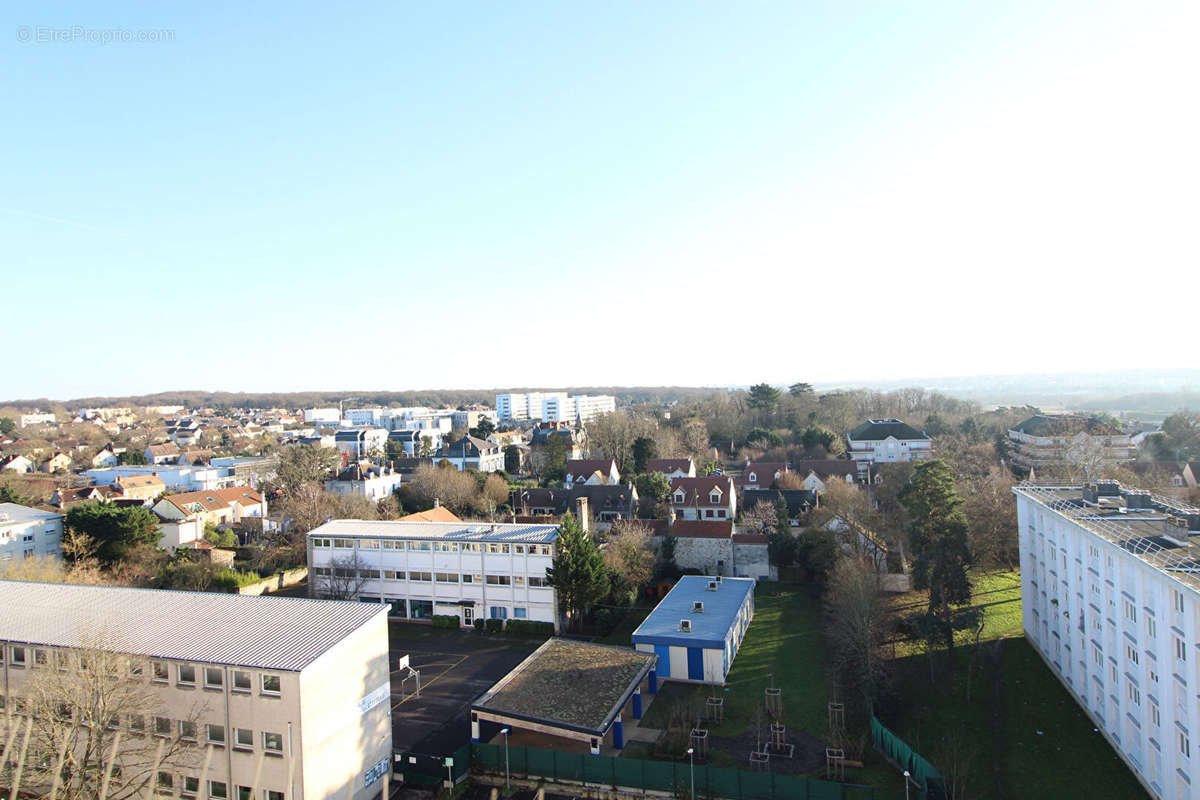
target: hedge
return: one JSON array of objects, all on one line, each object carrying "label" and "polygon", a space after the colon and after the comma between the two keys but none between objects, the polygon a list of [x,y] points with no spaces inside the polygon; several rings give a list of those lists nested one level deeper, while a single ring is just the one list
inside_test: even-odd
[{"label": "hedge", "polygon": [[505,633],[542,636],[547,637],[554,635],[554,624],[550,622],[518,619],[510,619],[506,621],[505,629]]},{"label": "hedge", "polygon": [[487,633],[496,633],[501,632],[505,620],[490,618],[485,621]]},{"label": "hedge", "polygon": [[460,618],[455,615],[434,615],[431,621],[432,627],[439,628],[456,629],[460,627]]}]

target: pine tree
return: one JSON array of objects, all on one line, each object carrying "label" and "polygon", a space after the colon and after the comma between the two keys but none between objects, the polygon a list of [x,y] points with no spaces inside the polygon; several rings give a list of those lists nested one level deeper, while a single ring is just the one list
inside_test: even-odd
[{"label": "pine tree", "polygon": [[944,460],[939,459],[918,464],[912,477],[899,494],[899,499],[911,516],[909,545],[914,555],[912,572],[915,588],[929,590],[928,616],[937,621],[948,648],[953,649],[952,606],[966,605],[971,599],[971,588],[967,570],[971,562],[967,518],[962,510],[963,500],[956,493],[951,468]]},{"label": "pine tree", "polygon": [[603,598],[609,590],[609,576],[603,557],[592,538],[571,514],[566,514],[561,523],[556,549],[551,568],[547,570],[547,582],[556,589],[561,606],[566,612],[569,620],[573,617],[577,624],[581,624],[583,616],[592,604]]}]

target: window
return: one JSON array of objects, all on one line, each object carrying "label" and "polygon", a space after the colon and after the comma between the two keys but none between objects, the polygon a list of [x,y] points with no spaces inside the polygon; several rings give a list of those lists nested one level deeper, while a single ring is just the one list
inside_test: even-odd
[{"label": "window", "polygon": [[335,548],[345,549],[349,549],[353,547],[353,543],[351,540],[343,539],[332,539],[333,542],[332,546]]},{"label": "window", "polygon": [[167,794],[173,794],[174,788],[174,776],[170,773],[161,771],[157,773],[156,786],[158,791]]},{"label": "window", "polygon": [[227,800],[228,796],[227,791],[227,785],[225,782],[209,780],[209,797],[213,800]]},{"label": "window", "polygon": [[129,731],[134,734],[139,735],[145,732],[145,717],[140,714],[130,714],[127,719],[127,723]]},{"label": "window", "polygon": [[418,582],[432,582],[432,575],[430,572],[418,571],[410,571],[408,574],[408,580]]},{"label": "window", "polygon": [[223,686],[223,671],[219,668],[208,667],[204,669],[205,679],[205,688],[212,689],[221,689]]},{"label": "window", "polygon": [[513,576],[513,585],[519,587],[524,587],[526,583],[526,579],[525,576]]},{"label": "window", "polygon": [[170,736],[172,729],[171,721],[169,718],[156,716],[154,719],[154,734],[158,736]]},{"label": "window", "polygon": [[366,570],[358,570],[358,574],[360,578],[369,579],[378,579],[382,578],[382,571],[374,569],[368,569]]},{"label": "window", "polygon": [[179,738],[184,741],[195,741],[197,737],[197,726],[194,722],[183,720],[179,720]]},{"label": "window", "polygon": [[282,737],[280,733],[263,732],[262,737],[264,751],[269,755],[282,755]]},{"label": "window", "polygon": [[359,549],[380,549],[380,545],[378,540],[369,539],[359,540]]},{"label": "window", "polygon": [[721,502],[721,493],[714,490],[710,495],[710,503],[717,504]]},{"label": "window", "polygon": [[393,570],[384,570],[383,573],[384,579],[389,580],[402,580],[404,577],[404,573]]},{"label": "window", "polygon": [[251,676],[249,672],[236,670],[233,673],[233,681],[232,690],[236,692],[243,692],[247,693],[251,691]]},{"label": "window", "polygon": [[280,791],[270,790],[264,790],[264,800],[284,800],[284,793]]},{"label": "window", "polygon": [[544,577],[540,577],[530,576],[528,579],[528,585],[531,587],[544,587],[547,585]]},{"label": "window", "polygon": [[479,543],[460,543],[462,552],[476,552],[476,553],[481,551],[481,547]]},{"label": "window", "polygon": [[1126,600],[1124,603],[1124,609],[1126,618],[1131,622],[1136,623],[1137,616],[1135,606],[1130,601]]},{"label": "window", "polygon": [[525,554],[526,550],[525,549],[525,545],[517,544],[513,546],[513,552],[516,554]]},{"label": "window", "polygon": [[404,542],[400,541],[384,540],[382,543],[382,549],[395,550],[404,550]]},{"label": "window", "polygon": [[1139,663],[1139,654],[1135,647],[1127,644],[1126,649],[1127,653],[1127,657],[1131,663],[1135,665]]},{"label": "window", "polygon": [[1158,728],[1161,724],[1161,717],[1159,708],[1156,703],[1151,702],[1150,707],[1152,724]]},{"label": "window", "polygon": [[237,786],[237,800],[253,800],[253,793],[251,787],[243,786]]},{"label": "window", "polygon": [[441,552],[458,552],[458,544],[455,542],[438,542],[435,546],[435,550]]},{"label": "window", "polygon": [[1186,646],[1183,640],[1178,637],[1174,637],[1175,647],[1175,652],[1176,658],[1180,661],[1186,661]]},{"label": "window", "polygon": [[1127,686],[1127,695],[1131,703],[1136,706],[1140,706],[1140,702],[1141,698],[1139,689],[1130,682]]},{"label": "window", "polygon": [[181,664],[177,666],[177,685],[188,687],[194,686],[196,681],[196,671],[194,666],[190,665]]},{"label": "window", "polygon": [[465,584],[468,583],[475,583],[479,582],[473,574],[467,573],[461,574],[461,582]]},{"label": "window", "polygon": [[264,694],[274,695],[278,696],[280,693],[280,678],[278,675],[264,674],[261,677],[261,692]]},{"label": "window", "polygon": [[233,746],[235,750],[252,751],[254,742],[253,731],[250,729],[236,728],[234,731],[234,739]]},{"label": "window", "polygon": [[510,576],[504,575],[486,575],[486,583],[489,585],[508,586],[511,584],[511,580]]},{"label": "window", "polygon": [[35,667],[46,667],[49,662],[49,657],[48,652],[44,649],[36,649],[33,651],[34,659],[33,663]]},{"label": "window", "polygon": [[527,612],[526,608],[520,607],[513,607],[513,614],[514,618],[521,619],[527,618]]},{"label": "window", "polygon": [[459,577],[457,573],[436,573],[435,577],[437,583],[459,583]]},{"label": "window", "polygon": [[199,793],[199,778],[192,776],[184,776],[182,783],[182,796],[186,798],[193,798]]},{"label": "window", "polygon": [[431,551],[431,543],[424,541],[410,541],[408,544],[408,550],[413,551]]},{"label": "window", "polygon": [[1190,757],[1190,741],[1188,735],[1182,731],[1177,731],[1177,737],[1180,753],[1186,757]]},{"label": "window", "polygon": [[1156,625],[1154,617],[1150,616],[1146,616],[1146,628],[1148,637],[1153,638],[1156,636]]},{"label": "window", "polygon": [[26,648],[14,646],[11,649],[11,655],[10,662],[13,667],[23,668],[26,664]]},{"label": "window", "polygon": [[221,725],[207,724],[207,743],[223,747],[225,744],[225,728]]},{"label": "window", "polygon": [[705,517],[708,518],[712,518],[714,517],[714,513],[713,509],[706,509],[705,512]]}]

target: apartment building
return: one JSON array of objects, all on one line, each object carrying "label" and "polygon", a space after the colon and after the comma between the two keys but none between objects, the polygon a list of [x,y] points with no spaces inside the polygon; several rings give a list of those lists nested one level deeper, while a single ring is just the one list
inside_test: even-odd
[{"label": "apartment building", "polygon": [[870,473],[873,464],[903,462],[931,458],[933,453],[932,440],[928,435],[897,419],[871,419],[858,426],[847,434],[847,448],[850,458],[856,462],[860,477],[865,479]]},{"label": "apartment building", "polygon": [[1067,414],[1047,415],[1038,414],[1028,418],[1007,432],[1010,448],[1010,458],[1013,464],[1033,471],[1037,474],[1074,464],[1085,469],[1128,462],[1136,458],[1137,450],[1130,436],[1105,421],[1095,418]]},{"label": "apartment building", "polygon": [[[132,713],[113,714],[108,730],[122,735],[110,737],[120,775],[149,782],[140,795],[198,800],[291,800],[374,797],[392,756],[387,618],[381,607],[359,603],[105,587],[0,581],[0,655],[7,724],[25,731],[23,715],[39,713],[38,689],[53,681],[72,681],[103,660],[111,680],[138,687],[118,695],[140,697]],[[66,730],[88,712],[65,703],[56,708]],[[37,792],[48,788],[31,784],[37,774],[30,766],[21,789]],[[56,755],[37,752],[31,755],[40,762]],[[84,727],[79,737],[81,747],[89,737]],[[158,739],[163,747],[151,763]],[[160,761],[163,750],[174,756]]]},{"label": "apartment building", "polygon": [[60,555],[64,515],[12,503],[0,503],[0,565],[32,557]]},{"label": "apartment building", "polygon": [[456,615],[467,628],[478,618],[536,620],[559,624],[556,594],[546,581],[546,571],[551,565],[559,529],[557,525],[498,524],[344,520],[329,521],[308,534],[308,563],[310,567],[310,592],[315,596],[349,596],[362,601],[387,604],[393,616],[416,620],[429,620],[435,615]]},{"label": "apartment building", "polygon": [[1192,747],[1192,736],[1200,736],[1200,547],[1192,542],[1200,533],[1200,509],[1107,480],[1082,485],[1055,487],[1023,483],[1015,488],[1021,560],[1023,621],[1027,639],[1152,796],[1180,800],[1200,795],[1200,749]]}]

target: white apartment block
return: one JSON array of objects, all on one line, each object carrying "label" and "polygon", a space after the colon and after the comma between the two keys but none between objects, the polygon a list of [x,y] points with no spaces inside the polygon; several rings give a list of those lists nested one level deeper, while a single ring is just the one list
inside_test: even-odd
[{"label": "white apartment block", "polygon": [[341,413],[339,409],[335,407],[329,408],[319,408],[305,409],[303,417],[305,423],[313,423],[330,425],[335,427],[339,425],[341,418]]},{"label": "white apartment block", "polygon": [[23,428],[38,425],[54,424],[56,421],[56,417],[54,413],[38,412],[19,415],[19,427]]},{"label": "white apartment block", "polygon": [[[323,800],[330,797],[369,800],[377,795],[392,758],[387,616],[381,607],[358,603],[92,586],[0,581],[0,660],[6,714],[0,717],[6,742],[26,729],[24,714],[39,714],[37,687],[70,682],[90,664],[124,686],[135,684],[137,704],[114,711],[104,752],[115,752],[120,777],[147,784],[140,792],[124,791],[121,796],[183,798],[187,800]],[[65,730],[86,717],[83,710],[66,706],[57,710]],[[40,795],[51,787],[34,785],[29,765],[21,788]],[[57,753],[33,752],[30,764],[49,762]],[[166,764],[155,756],[157,742],[174,755]],[[87,728],[74,727],[81,750],[88,740]],[[110,697],[129,696],[133,689],[117,690]]]},{"label": "white apartment block", "polygon": [[1023,483],[1016,488],[1023,599],[1023,624],[1028,640],[1153,797],[1183,800],[1200,796],[1200,548],[1191,540],[1200,534],[1200,510],[1141,490],[1130,490],[1113,481],[1099,481],[1080,487],[1049,487]]},{"label": "white apartment block", "polygon": [[0,566],[32,557],[61,555],[64,515],[12,503],[0,503]]},{"label": "white apartment block", "polygon": [[565,392],[532,392],[524,394],[510,394],[496,395],[497,417],[502,422],[538,419],[549,422],[585,422],[600,414],[615,412],[615,398],[607,395],[578,395],[570,396]]},{"label": "white apartment block", "polygon": [[847,450],[850,457],[858,466],[860,476],[866,476],[873,464],[903,462],[932,458],[932,439],[922,431],[917,430],[900,420],[890,418],[869,420],[855,428],[847,434]]},{"label": "white apartment block", "polygon": [[476,618],[523,619],[554,623],[557,631],[559,617],[555,590],[546,583],[546,571],[551,565],[559,526],[547,525],[332,520],[308,533],[309,591],[315,596],[350,593],[360,601],[387,604],[393,616],[416,620],[429,620],[435,615],[457,615],[464,627],[472,626]]}]

